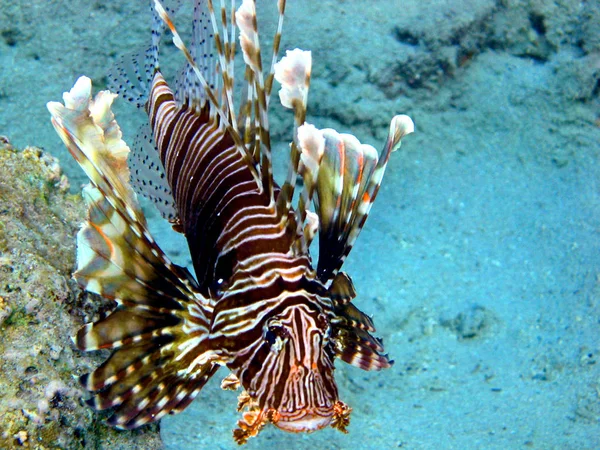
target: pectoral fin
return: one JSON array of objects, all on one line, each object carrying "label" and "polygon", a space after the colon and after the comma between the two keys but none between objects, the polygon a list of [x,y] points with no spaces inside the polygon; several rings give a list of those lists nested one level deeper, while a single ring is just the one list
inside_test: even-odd
[{"label": "pectoral fin", "polygon": [[392,121],[387,142],[380,158],[373,146],[362,144],[352,135],[339,133],[331,129],[321,130],[325,141],[325,151],[319,169],[315,201],[320,224],[319,237],[319,258],[317,270],[319,278],[325,281],[333,278],[343,264],[364,224],[379,189],[390,154],[398,148],[402,137],[412,132],[414,128],[412,121],[408,116],[396,116]]}]

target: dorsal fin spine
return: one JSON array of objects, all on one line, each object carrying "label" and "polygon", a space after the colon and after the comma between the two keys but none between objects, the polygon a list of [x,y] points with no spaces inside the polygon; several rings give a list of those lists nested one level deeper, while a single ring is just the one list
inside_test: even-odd
[{"label": "dorsal fin spine", "polygon": [[304,182],[304,186],[298,200],[298,206],[296,209],[296,234],[302,242],[301,248],[305,254],[308,250],[308,242],[305,238],[304,228],[306,219],[315,189],[319,171],[319,167],[324,156],[325,142],[322,132],[312,125],[305,124],[298,128],[298,140],[301,151],[300,158],[303,164],[303,169],[302,174]]},{"label": "dorsal fin spine", "polygon": [[[235,57],[236,49],[236,40],[235,42],[236,34],[235,11],[235,0],[231,0],[230,21],[231,30],[230,33],[231,36],[229,40],[228,44],[225,49],[226,53],[227,66],[229,73],[229,77],[232,81],[232,97],[234,88],[233,84],[234,76]],[[222,10],[223,12],[222,17],[225,17],[225,9],[224,0],[222,0]],[[224,19],[223,28],[224,26],[225,30],[227,25]]]},{"label": "dorsal fin spine", "polygon": [[286,52],[286,56],[281,59],[274,67],[274,77],[282,86],[279,94],[281,102],[284,107],[293,109],[295,121],[287,180],[284,184],[278,199],[278,207],[285,211],[290,209],[299,170],[300,154],[298,138],[298,129],[305,121],[312,62],[311,53],[297,49]]},{"label": "dorsal fin spine", "polygon": [[235,113],[233,98],[233,72],[230,67],[230,61],[228,57],[229,50],[229,38],[227,28],[227,19],[223,0],[221,0],[221,17],[223,32],[223,38],[222,40],[218,25],[212,0],[208,0],[207,4],[213,30],[215,43],[219,57],[220,68],[223,82],[224,96],[227,103],[226,111],[229,115],[229,120],[234,130],[239,134]]},{"label": "dorsal fin spine", "polygon": [[251,80],[254,85],[255,95],[255,123],[256,127],[255,136],[256,145],[260,147],[261,175],[264,189],[268,194],[270,199],[273,200],[273,181],[271,157],[271,148],[264,78],[262,71],[262,61],[258,31],[255,2],[254,0],[244,0],[236,12],[236,22],[240,30],[240,42],[245,62],[250,68],[253,74]]},{"label": "dorsal fin spine", "polygon": [[[253,86],[249,81],[247,84],[247,96],[243,100],[241,108],[241,113],[245,119],[244,132],[244,142],[249,148],[252,143],[254,139],[252,133],[252,113],[251,115],[253,104]],[[246,67],[245,74],[245,79],[248,80],[251,75],[250,67]],[[253,156],[255,161],[259,161],[254,154]]]},{"label": "dorsal fin spine", "polygon": [[261,178],[256,171],[251,157],[239,134],[233,127],[229,121],[229,117],[222,109],[220,103],[214,90],[208,84],[197,65],[194,61],[190,52],[183,42],[171,19],[161,4],[160,0],[154,0],[154,5],[158,14],[171,31],[173,35],[173,43],[185,56],[201,84],[213,108],[216,112],[221,120],[222,125],[226,128],[228,132],[235,144],[237,151],[241,153],[249,168],[258,186],[262,186]]},{"label": "dorsal fin spine", "polygon": [[273,51],[271,67],[265,83],[266,101],[268,107],[270,99],[273,83],[275,72],[275,65],[277,61],[281,39],[283,27],[284,13],[285,15],[286,0],[278,0],[278,13],[279,11],[278,26],[276,32],[273,39]]},{"label": "dorsal fin spine", "polygon": [[358,200],[360,202],[358,208],[356,208],[358,223],[349,232],[346,249],[342,257],[342,261],[348,256],[357,238],[365,223],[371,208],[379,191],[384,173],[391,154],[400,147],[401,139],[405,136],[414,132],[414,124],[410,117],[403,115],[398,115],[393,117],[390,126],[388,137],[380,158],[369,180],[367,188],[362,198]]}]

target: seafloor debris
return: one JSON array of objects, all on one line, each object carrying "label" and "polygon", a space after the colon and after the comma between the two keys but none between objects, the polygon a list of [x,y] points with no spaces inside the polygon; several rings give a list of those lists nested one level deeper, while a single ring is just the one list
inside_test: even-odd
[{"label": "seafloor debris", "polygon": [[440,322],[441,325],[447,328],[455,334],[459,340],[467,340],[480,338],[488,335],[499,321],[493,312],[482,306],[475,305],[462,312],[461,312],[451,319],[442,319]]},{"label": "seafloor debris", "polygon": [[0,448],[102,448],[153,449],[162,447],[157,425],[132,432],[119,432],[104,425],[97,415],[82,404],[82,394],[72,373],[84,373],[97,366],[102,357],[82,353],[74,349],[68,336],[99,313],[99,305],[108,306],[105,301],[88,301],[88,294],[82,293],[70,279],[75,260],[75,236],[84,213],[84,207],[80,197],[69,193],[67,179],[61,172],[58,160],[39,149],[30,147],[22,151],[15,151],[6,140],[0,140],[0,355]]}]

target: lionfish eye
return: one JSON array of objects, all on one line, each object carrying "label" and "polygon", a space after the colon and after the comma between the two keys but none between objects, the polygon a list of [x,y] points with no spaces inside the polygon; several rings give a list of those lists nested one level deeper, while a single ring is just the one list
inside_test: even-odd
[{"label": "lionfish eye", "polygon": [[316,325],[322,330],[326,332],[328,332],[330,327],[330,322],[328,316],[322,313],[320,313],[317,318]]},{"label": "lionfish eye", "polygon": [[275,343],[277,336],[275,332],[270,328],[266,331],[265,335],[265,339],[267,343],[271,346]]},{"label": "lionfish eye", "polygon": [[264,333],[264,338],[269,345],[272,346],[277,342],[278,338],[280,340],[284,339],[287,335],[285,328],[277,322],[273,321],[267,325],[266,329]]}]

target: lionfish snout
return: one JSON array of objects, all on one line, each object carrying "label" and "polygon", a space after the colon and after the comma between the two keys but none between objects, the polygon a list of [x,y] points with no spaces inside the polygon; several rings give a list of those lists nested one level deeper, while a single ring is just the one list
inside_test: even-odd
[{"label": "lionfish snout", "polygon": [[333,366],[325,369],[314,362],[310,369],[303,365],[294,365],[286,381],[285,395],[279,409],[272,409],[269,420],[278,428],[285,431],[294,433],[303,432],[310,433],[331,426],[345,432],[348,425],[351,408],[339,400],[336,386],[333,380]]},{"label": "lionfish snout", "polygon": [[[287,380],[286,390],[289,395],[284,398],[285,402],[279,408],[273,419],[273,424],[284,431],[293,432],[313,432],[330,425],[334,416],[334,407],[337,402],[337,391],[329,392],[323,387],[322,377],[317,368],[309,370],[302,366],[295,366]],[[294,394],[298,397],[293,398]]]},{"label": "lionfish snout", "polygon": [[279,379],[275,380],[280,395],[271,396],[267,402],[267,408],[275,412],[270,420],[280,429],[291,432],[312,432],[330,425],[335,415],[335,406],[338,402],[338,393],[333,374],[333,359],[328,349],[328,325],[324,315],[308,308],[303,304],[289,309],[287,313],[269,321],[266,337],[271,345],[270,354],[275,356],[281,369],[274,372],[279,374]]}]

